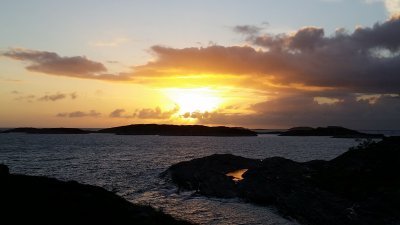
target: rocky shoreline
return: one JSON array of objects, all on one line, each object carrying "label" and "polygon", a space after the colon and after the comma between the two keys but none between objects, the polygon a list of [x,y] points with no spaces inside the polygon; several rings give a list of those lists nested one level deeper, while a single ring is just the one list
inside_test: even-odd
[{"label": "rocky shoreline", "polygon": [[65,182],[51,178],[35,176],[29,176],[9,173],[7,166],[0,164],[0,184],[1,224],[37,224],[50,225],[55,224],[66,225],[77,224],[81,225],[98,224],[130,224],[153,225],[165,224],[166,225],[189,225],[193,223],[178,220],[168,215],[149,206],[144,206],[133,204],[118,196],[102,188],[90,185],[81,184],[74,181]]},{"label": "rocky shoreline", "polygon": [[[180,190],[193,190],[202,195],[222,198],[239,197],[245,201],[257,204],[275,207],[281,215],[307,225],[353,225],[400,224],[400,165],[400,137],[388,137],[377,143],[366,142],[329,161],[318,160],[301,163],[279,157],[267,158],[263,160],[249,159],[228,154],[220,155],[214,155],[175,164],[162,174],[178,186]],[[244,179],[239,179],[228,176],[236,171],[243,171],[240,175]]]}]

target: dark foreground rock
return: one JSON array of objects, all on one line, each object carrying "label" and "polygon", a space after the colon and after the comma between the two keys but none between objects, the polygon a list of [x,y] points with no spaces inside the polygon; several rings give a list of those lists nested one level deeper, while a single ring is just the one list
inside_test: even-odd
[{"label": "dark foreground rock", "polygon": [[177,220],[168,215],[154,209],[149,206],[141,206],[133,204],[114,194],[102,188],[94,186],[80,184],[76,182],[64,182],[54,179],[43,177],[8,174],[8,169],[5,165],[0,165],[0,199],[1,209],[0,224],[39,224],[48,225],[59,224],[63,225],[80,224],[141,224],[145,225],[172,224],[190,225],[190,223]]},{"label": "dark foreground rock", "polygon": [[211,127],[199,125],[170,125],[148,124],[134,124],[132,125],[122,126],[118,127],[103,129],[98,131],[98,133],[113,133],[121,135],[150,135],[173,136],[257,136],[257,133],[247,129],[238,127],[225,127],[221,126],[217,127]]},{"label": "dark foreground rock", "polygon": [[372,134],[364,133],[346,128],[338,126],[329,126],[327,127],[319,127],[315,128],[309,127],[297,127],[291,128],[288,130],[279,134],[281,136],[330,136],[336,138],[382,138],[385,136],[381,134]]},{"label": "dark foreground rock", "polygon": [[83,134],[92,133],[89,131],[76,128],[38,128],[24,127],[22,128],[16,128],[3,131],[2,133],[19,133],[38,134]]},{"label": "dark foreground rock", "polygon": [[[199,193],[207,196],[222,197],[239,197],[249,202],[276,207],[282,216],[295,219],[303,224],[314,225],[375,225],[380,224],[385,225],[400,224],[400,137],[389,137],[378,143],[371,143],[355,148],[330,161],[319,160],[301,163],[278,157],[269,158],[262,160],[253,160],[231,155],[215,155],[176,164],[170,167],[163,175],[169,175],[173,182],[182,189],[195,190]],[[240,169],[249,169],[242,175],[244,180],[234,181],[225,174]]]}]

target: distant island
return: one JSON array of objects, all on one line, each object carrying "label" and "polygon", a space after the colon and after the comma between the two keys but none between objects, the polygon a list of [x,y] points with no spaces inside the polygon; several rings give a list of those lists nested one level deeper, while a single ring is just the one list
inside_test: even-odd
[{"label": "distant island", "polygon": [[214,127],[201,125],[179,125],[157,124],[130,124],[132,125],[121,126],[97,130],[88,130],[76,128],[39,128],[25,127],[9,129],[1,132],[2,133],[16,133],[39,134],[78,134],[101,133],[110,133],[120,135],[148,135],[171,136],[251,136],[256,136],[259,134],[276,134],[280,136],[329,136],[335,138],[382,138],[385,136],[381,134],[372,134],[364,133],[346,128],[338,126],[319,127],[315,128],[309,127],[294,127],[284,131],[260,129],[254,129],[252,130],[240,127],[232,127],[218,126]]},{"label": "distant island", "polygon": [[0,133],[19,133],[38,134],[84,134],[91,133],[91,131],[79,129],[77,128],[38,128],[26,127],[23,127],[19,128],[15,128],[6,130]]},{"label": "distant island", "polygon": [[317,160],[306,162],[297,162],[280,157],[267,158],[263,160],[251,159],[229,154],[217,154],[174,164],[161,175],[178,186],[179,190],[191,190],[206,196],[225,198],[239,197],[247,202],[268,206],[274,206],[282,216],[294,219],[302,224],[313,225],[356,225],[400,224],[400,165],[400,137],[388,137],[377,143],[366,141],[334,159],[329,161]]},{"label": "distant island", "polygon": [[171,125],[161,124],[163,125],[155,124],[135,124],[131,125],[117,127],[104,129],[97,131],[99,133],[112,133],[120,135],[149,135],[172,136],[257,136],[257,133],[248,129],[243,128],[239,127],[223,127],[225,126],[212,127],[200,125]]},{"label": "distant island", "polygon": [[80,184],[74,181],[65,182],[50,178],[45,177],[10,174],[7,166],[0,164],[0,174],[1,224],[38,224],[49,225],[58,224],[62,225],[81,224],[117,224],[126,225],[130,224],[147,225],[157,225],[161,224],[170,225],[190,225],[191,223],[175,219],[168,215],[149,206],[144,206],[133,204],[109,191],[99,187],[88,185]]},{"label": "distant island", "polygon": [[9,129],[1,132],[2,133],[16,133],[39,134],[78,134],[101,133],[110,133],[120,135],[149,135],[172,136],[257,136],[257,133],[248,129],[239,127],[230,127],[220,126],[214,127],[199,125],[178,125],[156,124],[134,124],[130,125],[101,129],[96,131],[92,130],[87,130],[76,128],[39,128],[25,127]]},{"label": "distant island", "polygon": [[329,126],[327,127],[319,127],[315,128],[309,127],[297,127],[291,128],[286,131],[278,133],[280,137],[281,136],[330,136],[334,138],[382,138],[385,136],[382,134],[372,134],[364,133],[346,128],[338,126]]}]

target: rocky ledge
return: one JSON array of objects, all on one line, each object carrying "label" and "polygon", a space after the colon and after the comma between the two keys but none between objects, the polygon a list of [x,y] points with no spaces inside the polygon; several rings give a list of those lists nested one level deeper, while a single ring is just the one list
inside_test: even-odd
[{"label": "rocky ledge", "polygon": [[161,175],[167,177],[182,190],[194,190],[203,195],[217,197],[238,197],[246,201],[261,205],[274,206],[281,215],[307,225],[353,225],[400,224],[400,137],[388,137],[377,143],[366,142],[359,146],[351,149],[338,157],[330,161],[317,160],[301,163],[278,157],[267,158],[263,160],[254,160],[228,154],[222,155],[215,155],[176,164],[171,167]]},{"label": "rocky ledge", "polygon": [[148,225],[169,224],[188,225],[191,223],[177,220],[168,215],[156,210],[149,206],[142,206],[133,204],[114,194],[102,188],[94,186],[81,184],[73,181],[65,182],[50,178],[44,177],[19,175],[9,174],[7,166],[0,164],[0,184],[1,224],[41,224],[45,225],[56,224],[66,225],[77,224],[139,224]]},{"label": "rocky ledge", "polygon": [[374,134],[364,133],[346,128],[338,126],[329,126],[327,127],[319,127],[315,128],[309,127],[295,127],[291,128],[286,131],[280,133],[279,135],[282,136],[330,136],[334,138],[382,138],[385,136],[381,134]]}]

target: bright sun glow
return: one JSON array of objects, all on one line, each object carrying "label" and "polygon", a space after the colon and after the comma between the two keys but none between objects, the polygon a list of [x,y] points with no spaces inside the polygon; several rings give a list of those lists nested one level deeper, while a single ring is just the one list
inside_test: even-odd
[{"label": "bright sun glow", "polygon": [[201,112],[206,112],[206,111],[210,112],[214,110],[219,107],[222,102],[222,98],[219,95],[218,91],[207,88],[183,89],[185,88],[174,88],[172,89],[167,89],[166,94],[170,99],[180,107],[179,113],[182,114],[189,112],[190,113],[198,111]]}]

